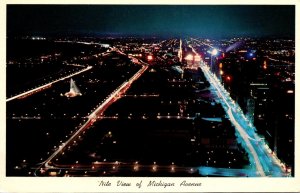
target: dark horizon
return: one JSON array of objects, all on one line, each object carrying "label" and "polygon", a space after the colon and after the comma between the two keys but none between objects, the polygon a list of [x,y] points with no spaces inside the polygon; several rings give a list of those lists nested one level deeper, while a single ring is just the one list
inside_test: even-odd
[{"label": "dark horizon", "polygon": [[209,38],[253,37],[270,37],[295,38],[295,5],[197,5],[7,5],[7,36],[20,36],[29,35],[52,36],[78,36],[123,37],[133,36],[140,37],[178,37],[193,36]]}]

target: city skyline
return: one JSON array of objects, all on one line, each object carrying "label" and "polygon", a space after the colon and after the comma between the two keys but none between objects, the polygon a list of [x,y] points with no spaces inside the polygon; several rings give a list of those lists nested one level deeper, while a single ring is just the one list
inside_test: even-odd
[{"label": "city skyline", "polygon": [[[67,189],[77,188],[77,191],[87,191],[94,185],[98,191],[108,191],[113,188],[131,191],[142,179],[142,191],[160,187],[169,192],[182,190],[205,191],[210,187],[214,191],[237,191],[237,182],[248,191],[256,189],[265,191],[268,186],[283,191],[296,188],[298,179],[298,135],[296,69],[296,5],[125,5],[27,4],[6,4],[6,59],[5,92],[6,96],[3,157],[3,176],[7,181],[20,176],[20,184],[26,184],[31,191],[41,190],[50,185],[49,191],[57,190],[59,184]],[[78,177],[87,180],[88,188],[82,190],[80,183],[74,183]],[[218,180],[229,176],[219,187],[209,183],[209,179]],[[3,187],[22,191],[22,185],[16,187],[8,184]],[[46,180],[44,185],[30,179]],[[73,177],[70,181],[65,177]]]},{"label": "city skyline", "polygon": [[295,34],[295,5],[7,5],[7,33],[17,35],[64,35],[117,36],[128,36],[132,35],[141,36],[192,36],[214,38],[245,36],[262,37],[270,36],[279,37],[293,37]]},{"label": "city skyline", "polygon": [[[99,39],[71,38],[46,39],[41,37],[10,38],[8,42],[7,96],[8,158],[8,175],[61,176],[79,175],[83,168],[92,168],[85,171],[86,175],[125,175],[132,167],[135,175],[154,175],[239,176],[293,176],[294,162],[294,87],[295,82],[294,65],[294,40],[269,40],[243,39],[244,43],[230,50],[241,38],[223,41],[191,38],[163,40],[131,38],[111,39],[100,39],[103,43],[98,43]],[[22,154],[19,148],[15,149],[13,130],[18,130],[28,137],[19,139],[17,143],[24,143]],[[48,149],[48,142],[54,146],[48,152],[33,150],[37,147]],[[27,144],[27,138],[37,135],[42,135],[37,139]],[[26,129],[27,124],[41,129],[31,131]],[[23,46],[31,48],[24,58]],[[185,147],[183,152],[174,152],[173,148]],[[156,150],[164,146],[168,147],[164,153]],[[37,167],[32,166],[37,160],[44,161]],[[64,128],[70,131],[69,135],[62,136]],[[274,116],[279,118],[278,122],[272,122]],[[226,158],[226,162],[221,162],[220,157]],[[13,78],[12,74],[17,74],[18,79]],[[68,138],[58,140],[57,136]],[[286,101],[286,105],[281,105],[282,100]],[[44,137],[47,144],[39,139]],[[139,146],[148,147],[143,151]],[[278,97],[273,93],[281,93]],[[170,160],[164,154],[169,154]],[[44,50],[40,56],[40,49]]]}]

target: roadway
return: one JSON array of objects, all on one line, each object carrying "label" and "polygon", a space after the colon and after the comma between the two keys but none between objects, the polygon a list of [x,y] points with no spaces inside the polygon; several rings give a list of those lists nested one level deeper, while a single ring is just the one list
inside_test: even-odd
[{"label": "roadway", "polygon": [[[76,175],[82,176],[82,173],[89,174],[97,173],[102,172],[103,174],[107,173],[109,174],[118,172],[120,174],[127,171],[133,172],[146,172],[153,173],[157,172],[161,173],[163,172],[172,174],[179,173],[186,173],[195,174],[197,173],[202,176],[211,176],[234,177],[255,177],[256,173],[252,169],[220,168],[210,167],[206,166],[194,167],[179,166],[173,163],[169,165],[160,165],[155,162],[152,164],[142,164],[138,162],[122,162],[114,161],[116,162],[104,161],[97,161],[90,164],[83,164],[79,163],[69,164],[54,164],[50,169],[58,171],[63,169],[66,176],[67,175]],[[56,175],[59,173],[57,172],[54,174]]]},{"label": "roadway", "polygon": [[271,151],[265,143],[264,140],[257,135],[255,127],[252,126],[246,118],[243,113],[239,106],[232,100],[229,94],[221,84],[216,76],[212,74],[208,66],[201,60],[200,67],[204,73],[205,76],[212,86],[211,90],[216,92],[220,99],[222,105],[230,120],[235,127],[239,138],[249,155],[251,165],[254,167],[257,172],[257,175],[262,176],[288,176],[284,169],[284,165],[280,161],[275,155],[271,154]]},{"label": "roadway", "polygon": [[63,150],[71,144],[76,143],[76,139],[80,134],[91,126],[98,119],[99,115],[102,115],[107,108],[113,103],[121,97],[130,87],[132,83],[136,80],[148,69],[148,65],[143,65],[141,69],[136,73],[127,81],[123,83],[109,95],[103,103],[94,111],[88,116],[88,120],[72,135],[69,139],[60,145],[59,146],[50,157],[48,157],[45,161],[41,163],[41,166],[36,169],[34,173],[36,174],[37,171],[44,167],[45,168],[50,169],[48,168],[53,168],[52,163],[54,158],[58,155],[63,152]]},{"label": "roadway", "polygon": [[295,65],[295,63],[293,62],[281,60],[276,59],[269,57],[267,58],[272,61],[284,63],[290,65]]},{"label": "roadway", "polygon": [[222,91],[220,87],[220,85],[218,85],[216,80],[212,74],[209,70],[209,69],[206,65],[202,63],[201,67],[203,72],[207,79],[210,83],[213,88],[217,91],[218,95],[222,101],[222,105],[225,110],[230,118],[230,120],[233,124],[245,143],[248,151],[247,152],[251,154],[254,159],[254,164],[260,176],[265,176],[265,173],[260,162],[257,154],[249,140],[247,134],[233,117],[232,114],[231,106],[229,100],[230,100],[229,95],[225,95]]},{"label": "roadway", "polygon": [[[146,115],[142,115],[144,116],[136,117],[132,118],[131,116],[128,116],[128,119],[155,119],[159,120],[164,119],[169,119],[186,120],[192,120],[196,117],[188,116],[178,116],[180,115],[173,116],[169,115],[163,116],[158,115],[158,116],[148,118],[150,117]],[[99,116],[96,118],[106,119],[110,119],[114,120],[115,119],[119,119],[119,116]]]},{"label": "roadway", "polygon": [[[12,100],[20,98],[24,98],[31,95],[39,92],[46,89],[50,88],[52,85],[53,84],[66,79],[77,75],[87,71],[93,68],[91,67],[93,66],[89,66],[77,72],[71,74],[67,76],[57,79],[56,80],[46,84],[30,90],[14,96],[6,99],[6,102],[8,102]],[[103,56],[109,55],[110,51],[109,51],[102,53],[93,55],[94,57]],[[97,43],[96,43],[78,42],[77,43],[87,44],[88,45],[92,44],[101,45]],[[84,67],[83,65],[73,64],[67,64],[73,66],[77,66]],[[73,42],[71,41],[56,41],[59,42]],[[123,52],[122,54],[124,54]]]},{"label": "roadway", "polygon": [[73,73],[69,75],[55,80],[51,82],[46,84],[33,89],[22,93],[6,99],[6,102],[12,101],[12,100],[20,98],[24,98],[28,96],[36,93],[51,87],[52,85],[53,84],[58,82],[72,77],[76,75],[80,74],[89,70],[92,69],[92,66],[89,66],[77,72]]},{"label": "roadway", "polygon": [[103,162],[96,161],[98,162],[94,162],[91,164],[83,164],[79,163],[71,164],[56,164],[50,168],[53,170],[61,170],[61,169],[65,170],[65,174],[70,175],[74,174],[74,173],[80,176],[82,176],[83,171],[85,174],[89,172],[89,173],[98,172],[99,174],[100,170],[103,174],[109,174],[118,172],[120,175],[123,172],[129,171],[133,173],[136,172],[145,172],[154,173],[158,172],[160,173],[164,172],[169,173],[188,173],[193,174],[200,173],[198,169],[198,167],[192,167],[178,166],[173,163],[169,165],[160,165],[154,161],[153,164],[142,164],[138,162],[122,162],[114,161],[116,162],[102,161]]},{"label": "roadway", "polygon": [[[211,90],[215,92],[221,100],[220,101],[228,116],[230,120],[235,127],[240,137],[243,142],[242,145],[244,146],[250,157],[251,165],[255,167],[257,172],[259,176],[285,176],[290,175],[285,172],[285,167],[283,163],[274,155],[263,139],[256,134],[256,129],[246,118],[239,106],[231,99],[230,95],[226,90],[221,84],[218,78],[212,73],[207,65],[201,59],[200,66],[205,76],[212,86]],[[199,54],[193,49],[192,49],[195,54]]]}]

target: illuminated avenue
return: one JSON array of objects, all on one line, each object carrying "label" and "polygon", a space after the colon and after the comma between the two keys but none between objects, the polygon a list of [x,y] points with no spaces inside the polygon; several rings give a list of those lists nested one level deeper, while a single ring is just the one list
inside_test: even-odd
[{"label": "illuminated avenue", "polygon": [[[25,57],[9,54],[7,65],[7,161],[7,176],[180,176],[284,177],[293,176],[293,158],[282,154],[283,149],[293,155],[293,134],[286,133],[279,141],[280,125],[285,124],[293,130],[294,113],[286,107],[279,112],[273,112],[273,116],[281,117],[274,130],[261,123],[269,123],[268,114],[269,103],[286,98],[294,97],[294,42],[289,40],[269,40],[243,39],[215,40],[196,38],[159,39],[155,38],[142,39],[136,38],[59,38],[27,37],[10,39],[9,44],[22,46],[31,45],[32,51],[37,53],[46,45],[54,48],[48,53],[29,55]],[[287,56],[284,50],[284,57],[267,51],[268,46],[275,48],[277,43],[284,44],[291,55]],[[281,85],[281,99],[272,98],[271,92],[276,89],[268,79],[261,79],[260,74]],[[244,73],[244,67],[247,72],[257,70],[254,76],[235,82],[239,77],[238,73]],[[19,74],[22,80],[15,80],[11,73]],[[259,47],[264,47],[265,52],[258,51]],[[24,72],[31,73],[31,76],[24,76]],[[242,87],[247,92],[242,96]],[[294,106],[293,100],[289,100],[292,106]],[[73,94],[67,95],[69,89]],[[235,65],[239,66],[239,72]]]}]

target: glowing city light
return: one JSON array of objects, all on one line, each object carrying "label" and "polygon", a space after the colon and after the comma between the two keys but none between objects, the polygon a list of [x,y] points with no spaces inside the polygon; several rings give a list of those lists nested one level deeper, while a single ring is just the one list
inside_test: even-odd
[{"label": "glowing city light", "polygon": [[193,60],[193,55],[192,54],[188,54],[185,58],[185,60]]},{"label": "glowing city light", "polygon": [[[237,103],[232,100],[224,88],[220,84],[215,75],[210,72],[208,65],[202,64],[201,67],[207,79],[214,87],[218,93],[221,98],[221,103],[224,109],[227,109],[227,113],[231,121],[234,125],[236,129],[237,139],[245,148],[248,153],[250,164],[252,168],[247,171],[242,171],[243,175],[252,176],[264,176],[268,175],[275,176],[283,176],[287,175],[285,170],[283,166],[286,166],[274,155],[275,156],[270,157],[268,151],[268,147],[263,140],[260,139],[256,133],[254,127],[250,125],[248,121],[245,117],[243,113],[239,110],[240,108]],[[225,172],[228,174],[225,176],[234,175],[230,168]],[[226,76],[225,80],[231,80],[231,76]],[[227,171],[231,171],[229,174]],[[201,169],[199,172],[202,173]],[[280,164],[284,165],[282,166]]]},{"label": "glowing city light", "polygon": [[214,57],[215,56],[218,54],[218,50],[214,48],[211,53]]},{"label": "glowing city light", "polygon": [[153,60],[153,56],[152,55],[148,55],[147,58],[148,61],[152,61]]},{"label": "glowing city light", "polygon": [[266,71],[267,67],[267,62],[265,60],[263,64],[263,69],[265,69]]},{"label": "glowing city light", "polygon": [[194,60],[198,62],[202,60],[201,59],[200,55],[196,55],[194,58]]}]

